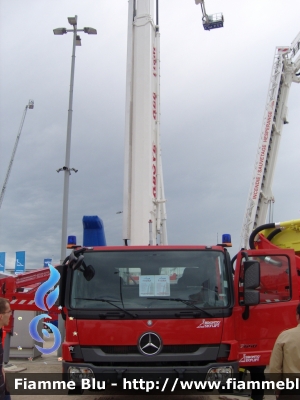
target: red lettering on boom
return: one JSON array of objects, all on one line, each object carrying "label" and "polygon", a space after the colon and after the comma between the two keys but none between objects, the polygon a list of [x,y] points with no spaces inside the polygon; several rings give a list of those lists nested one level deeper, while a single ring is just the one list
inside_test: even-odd
[{"label": "red lettering on boom", "polygon": [[157,106],[157,100],[156,102],[157,96],[155,92],[154,91],[152,96],[153,98],[152,107],[152,111],[153,119],[156,120],[157,114],[156,108]]},{"label": "red lettering on boom", "polygon": [[153,144],[152,149],[152,162],[153,160],[152,169],[152,185],[153,183],[152,191],[153,197],[156,198],[157,194],[157,190],[156,186],[157,182],[157,175],[156,177],[157,169],[156,163],[157,157],[157,149],[155,144]]},{"label": "red lettering on boom", "polygon": [[153,47],[152,56],[152,62],[153,76],[157,77],[155,76],[157,76],[156,67],[157,60],[156,55],[156,49],[157,48]]}]

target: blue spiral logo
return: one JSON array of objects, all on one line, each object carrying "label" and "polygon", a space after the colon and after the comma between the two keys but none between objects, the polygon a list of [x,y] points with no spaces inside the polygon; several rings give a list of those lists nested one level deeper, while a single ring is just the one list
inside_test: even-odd
[{"label": "blue spiral logo", "polygon": [[[59,272],[49,263],[50,275],[49,279],[40,286],[36,292],[35,297],[35,303],[41,310],[48,311],[54,304],[58,297],[59,293],[59,287],[56,287],[53,291],[54,286],[59,282],[60,276]],[[58,349],[61,343],[61,335],[57,327],[49,323],[44,323],[52,330],[54,337],[54,345],[50,348],[45,348],[35,345],[35,346],[41,353],[46,354],[50,354]],[[29,325],[29,333],[33,339],[39,342],[44,342],[43,338],[38,334],[37,327],[40,320],[46,318],[52,318],[47,314],[40,314],[32,319]],[[50,336],[49,332],[45,329],[42,329],[42,332],[48,339]]]}]

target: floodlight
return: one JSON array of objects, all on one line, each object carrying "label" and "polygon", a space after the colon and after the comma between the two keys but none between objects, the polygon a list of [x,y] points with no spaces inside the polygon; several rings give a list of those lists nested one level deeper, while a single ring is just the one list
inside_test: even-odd
[{"label": "floodlight", "polygon": [[97,30],[93,28],[89,27],[84,27],[84,29],[83,29],[85,33],[92,34],[97,34]]},{"label": "floodlight", "polygon": [[79,35],[77,35],[76,38],[76,46],[81,46],[81,39]]},{"label": "floodlight", "polygon": [[67,32],[66,28],[55,28],[57,29],[53,29],[54,34],[57,35],[62,35],[67,33]]},{"label": "floodlight", "polygon": [[68,17],[68,20],[69,24],[75,26],[73,25],[77,25],[77,16],[73,17]]}]

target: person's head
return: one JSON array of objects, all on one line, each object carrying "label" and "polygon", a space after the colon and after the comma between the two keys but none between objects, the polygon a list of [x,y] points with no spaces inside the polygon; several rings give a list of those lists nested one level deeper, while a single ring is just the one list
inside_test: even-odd
[{"label": "person's head", "polygon": [[2,326],[7,326],[9,323],[9,321],[12,311],[10,307],[10,304],[8,300],[4,298],[0,298],[0,328],[4,327]]},{"label": "person's head", "polygon": [[300,323],[300,302],[297,306],[296,311],[296,318],[299,325]]}]

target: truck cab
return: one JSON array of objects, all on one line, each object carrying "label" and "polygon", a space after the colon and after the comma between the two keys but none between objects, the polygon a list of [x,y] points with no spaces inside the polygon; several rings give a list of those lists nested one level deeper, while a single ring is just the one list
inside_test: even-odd
[{"label": "truck cab", "polygon": [[275,340],[280,332],[295,325],[295,308],[299,301],[299,293],[296,258],[293,250],[272,249],[244,250],[238,254],[233,269],[228,251],[222,246],[135,246],[80,248],[61,269],[60,292],[60,302],[63,307],[62,314],[65,320],[66,336],[62,346],[63,360],[63,371],[69,378],[78,382],[84,377],[94,378],[101,381],[116,384],[124,379],[137,379],[141,377],[163,383],[166,379],[224,381],[234,376],[240,366],[247,367],[267,366]]},{"label": "truck cab", "polygon": [[217,375],[225,380],[238,370],[238,344],[234,337],[232,319],[234,304],[234,291],[229,253],[221,246],[208,247],[200,246],[125,246],[123,247],[100,247],[86,250],[78,258],[83,257],[81,262],[63,270],[64,274],[60,291],[63,295],[64,315],[66,323],[66,338],[63,344],[63,372],[73,378],[79,375],[87,374],[109,382],[116,382],[125,377],[137,378],[139,375],[160,381],[163,377],[186,379],[213,379]]}]

